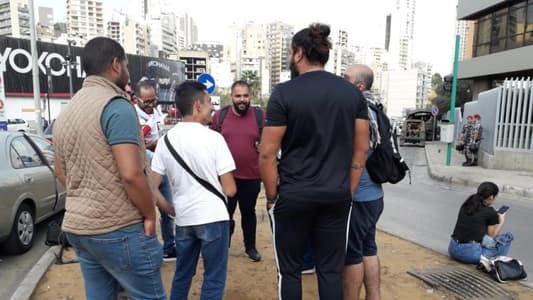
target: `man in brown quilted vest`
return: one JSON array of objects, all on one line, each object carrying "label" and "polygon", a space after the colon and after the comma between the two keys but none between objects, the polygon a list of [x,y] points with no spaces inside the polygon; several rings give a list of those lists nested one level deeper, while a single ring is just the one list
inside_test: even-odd
[{"label": "man in brown quilted vest", "polygon": [[54,142],[56,149],[55,169],[58,177],[67,189],[66,210],[62,228],[78,256],[85,283],[86,299],[116,299],[122,286],[132,299],[166,299],[161,279],[162,249],[156,235],[155,197],[148,180],[149,170],[146,164],[145,149],[136,113],[123,88],[129,80],[128,63],[124,50],[121,45],[109,38],[99,37],[91,40],[85,46],[82,56],[82,66],[87,75],[82,87],[75,95],[69,104],[56,120],[54,131]]}]

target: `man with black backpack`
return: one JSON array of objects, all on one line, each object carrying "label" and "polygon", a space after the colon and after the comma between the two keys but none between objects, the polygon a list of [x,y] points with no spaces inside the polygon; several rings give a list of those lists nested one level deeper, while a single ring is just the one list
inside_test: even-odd
[{"label": "man with black backpack", "polygon": [[[251,260],[257,262],[261,260],[261,256],[256,247],[256,220],[255,207],[261,184],[258,162],[259,158],[258,148],[263,127],[264,113],[260,108],[251,106],[250,86],[246,81],[240,80],[233,83],[231,88],[232,106],[227,106],[216,112],[210,128],[217,131],[225,138],[236,164],[234,175],[237,186],[237,194],[227,200],[232,220],[238,202],[241,215],[241,225],[244,239],[245,253]],[[231,233],[235,230],[232,226]]]},{"label": "man with black backpack", "polygon": [[[344,275],[344,299],[358,299],[363,283],[365,288],[366,299],[380,299],[380,263],[377,254],[377,245],[375,241],[376,224],[384,208],[383,200],[384,192],[381,184],[373,181],[366,166],[353,199],[351,215]],[[366,100],[369,107],[370,133],[368,158],[372,156],[373,152],[385,137],[381,137],[378,119],[378,104],[375,100],[370,90],[373,82],[373,72],[367,65],[352,65],[346,71],[344,77],[359,88]]]}]

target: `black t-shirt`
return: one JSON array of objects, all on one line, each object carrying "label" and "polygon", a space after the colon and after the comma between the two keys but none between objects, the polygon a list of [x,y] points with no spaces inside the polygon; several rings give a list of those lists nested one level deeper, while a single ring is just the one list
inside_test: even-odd
[{"label": "black t-shirt", "polygon": [[487,232],[487,226],[499,224],[499,215],[493,207],[489,206],[483,206],[476,212],[470,216],[466,214],[463,208],[460,209],[457,222],[453,233],[452,238],[462,243],[473,241],[481,242],[482,238]]},{"label": "black t-shirt", "polygon": [[272,94],[268,104],[265,126],[288,126],[281,145],[282,155],[278,167],[280,181],[279,186],[279,197],[294,200],[319,202],[330,201],[343,201],[351,199],[350,190],[350,169],[354,146],[353,141],[355,133],[354,128],[355,119],[368,119],[368,113],[366,101],[360,92],[354,85],[335,75],[325,71],[311,71],[303,74],[290,81],[278,84]]}]

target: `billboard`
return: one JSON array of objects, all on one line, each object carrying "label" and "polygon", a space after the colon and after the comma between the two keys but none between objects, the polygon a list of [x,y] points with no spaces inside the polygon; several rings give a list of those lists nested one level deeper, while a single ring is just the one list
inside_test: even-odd
[{"label": "billboard", "polygon": [[[81,56],[83,48],[79,47],[71,47],[71,73],[67,69],[68,46],[64,45],[42,42],[37,42],[38,60],[38,65],[40,72],[40,90],[43,95],[48,90],[47,69],[50,73],[53,89],[50,96],[56,98],[69,97],[69,77],[72,76],[73,92],[81,88],[83,80],[86,76],[81,67]],[[30,40],[5,37],[0,37],[0,71],[3,72],[5,95],[13,97],[32,97],[33,93],[31,56],[30,47]],[[174,87],[185,80],[185,66],[183,62],[174,61],[151,57],[127,54],[131,81],[134,84],[143,77],[156,81],[160,102],[172,102],[174,97]]]}]

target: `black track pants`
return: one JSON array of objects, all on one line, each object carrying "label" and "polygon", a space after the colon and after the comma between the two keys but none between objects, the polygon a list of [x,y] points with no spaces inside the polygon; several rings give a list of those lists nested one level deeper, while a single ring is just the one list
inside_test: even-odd
[{"label": "black track pants", "polygon": [[307,241],[311,241],[315,256],[320,299],[335,300],[343,300],[343,284],[342,279],[346,249],[346,242],[351,199],[341,202],[327,202],[296,201],[280,198],[270,212],[273,225],[273,236],[276,260],[278,271],[279,299],[301,299],[302,295],[301,280],[301,273],[305,249]]}]

